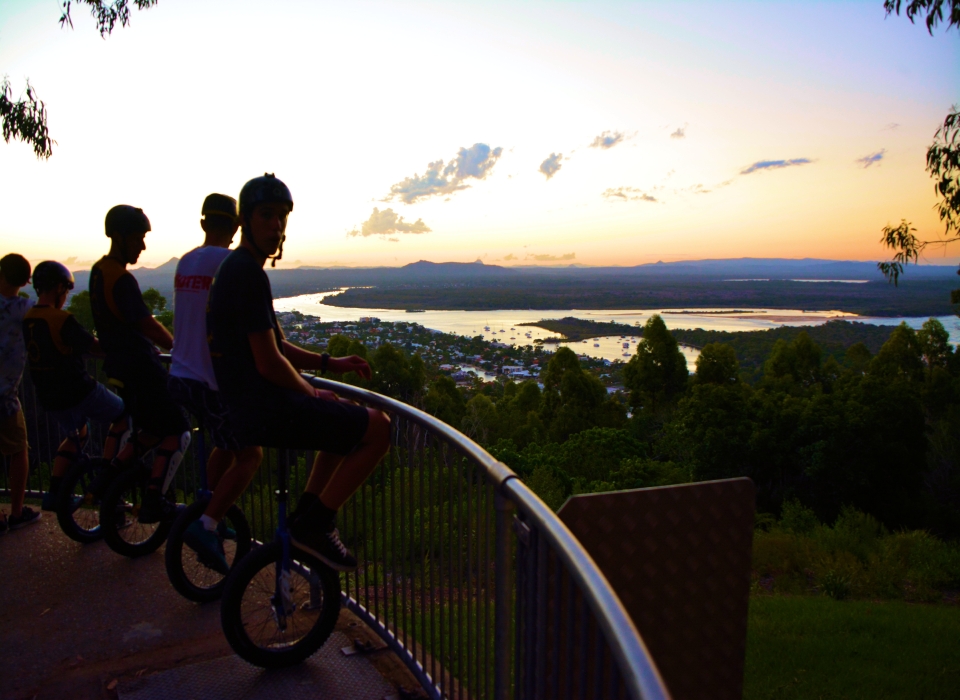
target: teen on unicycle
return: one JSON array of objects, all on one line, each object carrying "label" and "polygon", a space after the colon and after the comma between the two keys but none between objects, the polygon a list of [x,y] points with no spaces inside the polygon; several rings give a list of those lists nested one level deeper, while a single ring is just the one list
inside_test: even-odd
[{"label": "teen on unicycle", "polygon": [[[196,506],[187,510],[192,519],[184,528],[175,526],[170,535],[177,535],[196,555],[200,563],[224,576],[230,568],[224,549],[224,537],[236,538],[236,532],[223,521],[231,506],[243,492],[260,464],[262,452],[258,446],[243,446],[230,426],[214,374],[207,337],[206,314],[210,286],[217,269],[230,252],[229,247],[239,226],[236,200],[229,196],[213,193],[203,201],[200,224],[205,236],[203,245],[184,254],[176,267],[174,300],[175,304],[174,339],[168,385],[172,397],[198,419],[200,425],[208,429],[214,445],[205,463],[206,487],[214,493],[205,495],[206,503],[198,515]],[[168,572],[174,585],[185,578],[183,560],[168,556]],[[168,543],[168,554],[173,554],[178,542],[172,548]]]},{"label": "teen on unicycle", "polygon": [[[354,371],[364,378],[372,375],[369,365],[359,357],[332,358],[297,348],[283,339],[274,313],[270,283],[262,267],[268,259],[279,259],[293,202],[289,189],[271,173],[247,182],[239,195],[242,242],[221,264],[211,289],[207,325],[215,375],[235,433],[249,445],[318,451],[305,490],[289,520],[289,532],[281,526],[276,543],[257,549],[232,569],[226,581],[221,614],[224,631],[234,650],[249,662],[264,666],[283,665],[303,660],[328,638],[339,602],[339,582],[332,570],[351,571],[358,562],[342,543],[334,521],[338,509],[358,489],[389,449],[390,420],[384,413],[338,400],[335,394],[314,389],[297,370],[328,369],[341,373]],[[280,459],[281,499],[286,498],[286,459]],[[299,589],[318,589],[304,601],[299,600]]]},{"label": "teen on unicycle", "polygon": [[297,370],[329,370],[340,373],[355,372],[368,379],[372,373],[366,361],[356,356],[333,358],[298,348],[283,339],[274,312],[270,282],[262,267],[268,259],[279,259],[293,202],[289,189],[271,173],[247,182],[241,190],[239,202],[242,241],[222,262],[211,287],[207,325],[214,371],[235,432],[248,445],[318,451],[306,487],[290,522],[292,544],[314,555],[329,567],[343,572],[355,569],[358,562],[340,541],[335,521],[336,512],[363,483],[389,449],[390,419],[382,412],[338,400],[334,394],[313,388]]},{"label": "teen on unicycle", "polygon": [[[135,492],[141,501],[131,505],[131,513],[140,524],[170,523],[178,512],[175,504],[164,497],[190,440],[189,425],[166,388],[167,373],[160,362],[156,346],[169,350],[174,342],[172,336],[153,316],[143,299],[136,279],[126,268],[137,261],[145,248],[145,236],[151,229],[149,220],[141,209],[126,205],[118,205],[109,210],[105,219],[105,232],[111,243],[109,252],[92,267],[89,284],[92,312],[100,344],[106,355],[103,368],[126,405],[137,429],[139,447],[154,448],[154,459],[148,482]],[[132,440],[116,458],[119,468],[135,459],[136,452]],[[109,529],[116,524],[100,520],[109,546],[114,547]]]},{"label": "teen on unicycle", "polygon": [[[97,341],[69,312],[62,310],[68,294],[74,287],[74,278],[69,269],[57,261],[43,261],[33,271],[33,285],[38,297],[37,304],[28,311],[23,322],[23,331],[32,381],[39,402],[67,435],[60,445],[54,460],[49,489],[42,497],[42,510],[57,511],[64,530],[71,537],[78,533],[80,541],[90,541],[98,516],[94,503],[83,504],[83,495],[74,493],[73,485],[81,475],[73,475],[68,480],[71,486],[64,502],[60,502],[60,488],[68,469],[81,461],[83,448],[88,439],[88,420],[111,423],[103,448],[103,460],[111,460],[123,446],[130,433],[130,424],[122,399],[92,378],[86,369],[84,355],[104,356]],[[83,467],[84,475],[89,479],[107,467],[102,460],[88,460]],[[78,531],[75,512],[83,506],[86,512]]]}]

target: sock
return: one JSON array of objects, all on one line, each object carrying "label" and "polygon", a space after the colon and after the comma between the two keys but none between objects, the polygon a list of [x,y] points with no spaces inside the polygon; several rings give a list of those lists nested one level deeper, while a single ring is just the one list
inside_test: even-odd
[{"label": "sock", "polygon": [[164,481],[164,477],[150,477],[148,481],[148,491],[155,491],[159,492],[163,485]]},{"label": "sock", "polygon": [[57,494],[59,490],[62,480],[62,476],[51,476],[49,488],[49,492],[53,494]]},{"label": "sock", "polygon": [[297,518],[308,523],[311,528],[318,528],[325,532],[333,531],[334,527],[335,517],[337,511],[326,506],[322,502],[316,495],[305,492],[300,498],[296,511]]},{"label": "sock", "polygon": [[206,530],[211,531],[215,531],[218,525],[218,521],[205,514],[200,517],[200,520]]}]

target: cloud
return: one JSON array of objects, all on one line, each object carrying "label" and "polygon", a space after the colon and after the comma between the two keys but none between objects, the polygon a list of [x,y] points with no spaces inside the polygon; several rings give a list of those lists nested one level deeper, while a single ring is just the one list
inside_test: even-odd
[{"label": "cloud", "polygon": [[864,169],[867,168],[883,159],[886,149],[881,149],[880,151],[863,157],[856,160],[855,162],[862,165]]},{"label": "cloud", "polygon": [[624,133],[616,131],[605,131],[594,139],[590,146],[592,148],[600,148],[605,150],[611,148],[624,140]]},{"label": "cloud", "polygon": [[890,131],[896,130],[901,126],[899,123],[891,122],[885,126],[883,130],[892,130]]},{"label": "cloud", "polygon": [[389,242],[398,242],[401,240],[398,238],[394,237],[390,237],[386,239]]},{"label": "cloud", "polygon": [[397,215],[390,207],[382,211],[375,207],[369,219],[361,225],[359,229],[355,229],[347,233],[348,237],[380,235],[385,236],[391,234],[419,234],[426,233],[431,231],[421,219],[411,223],[406,222],[403,217]]},{"label": "cloud", "polygon": [[760,170],[777,169],[793,166],[797,166],[811,163],[813,160],[806,158],[798,158],[789,160],[769,160],[756,162],[739,173],[743,175],[749,174]]},{"label": "cloud", "polygon": [[678,127],[677,130],[671,133],[670,136],[673,139],[681,139],[685,138],[685,126],[683,127]]},{"label": "cloud", "polygon": [[603,197],[610,200],[631,201],[637,201],[658,202],[657,198],[636,188],[630,187],[619,187],[617,188],[609,188],[603,192]]},{"label": "cloud", "polygon": [[519,259],[515,255],[511,253],[503,257],[503,261],[510,261]]},{"label": "cloud", "polygon": [[560,162],[563,158],[562,154],[558,153],[551,153],[551,155],[540,164],[539,171],[545,175],[547,180],[551,179],[562,167]]},{"label": "cloud", "polygon": [[470,187],[465,181],[471,179],[482,180],[486,178],[504,150],[500,147],[492,149],[487,144],[477,143],[469,148],[460,148],[458,155],[446,163],[442,159],[429,163],[424,175],[415,174],[391,186],[389,195],[381,201],[390,201],[399,200],[410,205],[420,199],[438,195],[449,195]]},{"label": "cloud", "polygon": [[533,260],[539,262],[548,262],[567,261],[575,259],[575,253],[570,253],[559,256],[555,256],[547,254],[527,254],[526,259],[529,260]]}]

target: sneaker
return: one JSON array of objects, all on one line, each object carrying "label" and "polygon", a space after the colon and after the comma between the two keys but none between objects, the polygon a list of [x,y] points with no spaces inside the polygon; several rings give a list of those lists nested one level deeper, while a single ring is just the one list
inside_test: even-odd
[{"label": "sneaker", "polygon": [[231,540],[235,541],[237,537],[236,531],[228,526],[224,520],[221,520],[217,526],[217,532],[222,540]]},{"label": "sneaker", "polygon": [[160,491],[153,489],[148,489],[144,495],[138,516],[138,522],[142,524],[151,524],[161,522],[168,522],[174,520],[179,512],[177,506],[161,496]]},{"label": "sneaker", "polygon": [[339,533],[337,529],[326,532],[300,527],[295,524],[290,529],[291,540],[294,545],[315,556],[326,565],[337,571],[354,571],[357,567],[357,560],[349,551],[339,538]]},{"label": "sneaker", "polygon": [[183,542],[197,554],[197,560],[206,567],[225,575],[229,572],[229,565],[226,560],[221,538],[216,531],[207,530],[199,519],[190,524],[184,532]]},{"label": "sneaker", "polygon": [[31,507],[24,506],[19,517],[10,515],[8,518],[8,526],[11,531],[24,527],[30,524],[36,523],[41,519],[42,515],[39,511],[34,511]]}]

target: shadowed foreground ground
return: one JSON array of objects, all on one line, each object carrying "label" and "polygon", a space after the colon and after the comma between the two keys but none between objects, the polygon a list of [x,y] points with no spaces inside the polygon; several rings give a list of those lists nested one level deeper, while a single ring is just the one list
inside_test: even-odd
[{"label": "shadowed foreground ground", "polygon": [[[134,681],[176,668],[180,674],[188,665],[220,658],[224,677],[248,677],[250,685],[242,695],[256,699],[270,682],[289,680],[275,674],[269,679],[234,657],[220,630],[218,603],[201,606],[181,598],[167,582],[162,551],[133,561],[116,555],[102,542],[84,546],[63,536],[53,514],[45,513],[40,523],[0,537],[0,577],[0,700],[20,700],[24,698],[118,698],[117,690],[135,689]],[[413,687],[414,681],[391,652],[379,651],[365,657],[350,657],[349,673],[357,673],[374,688]],[[348,613],[342,613],[335,643],[374,637]],[[238,664],[247,670],[239,674]]]}]

